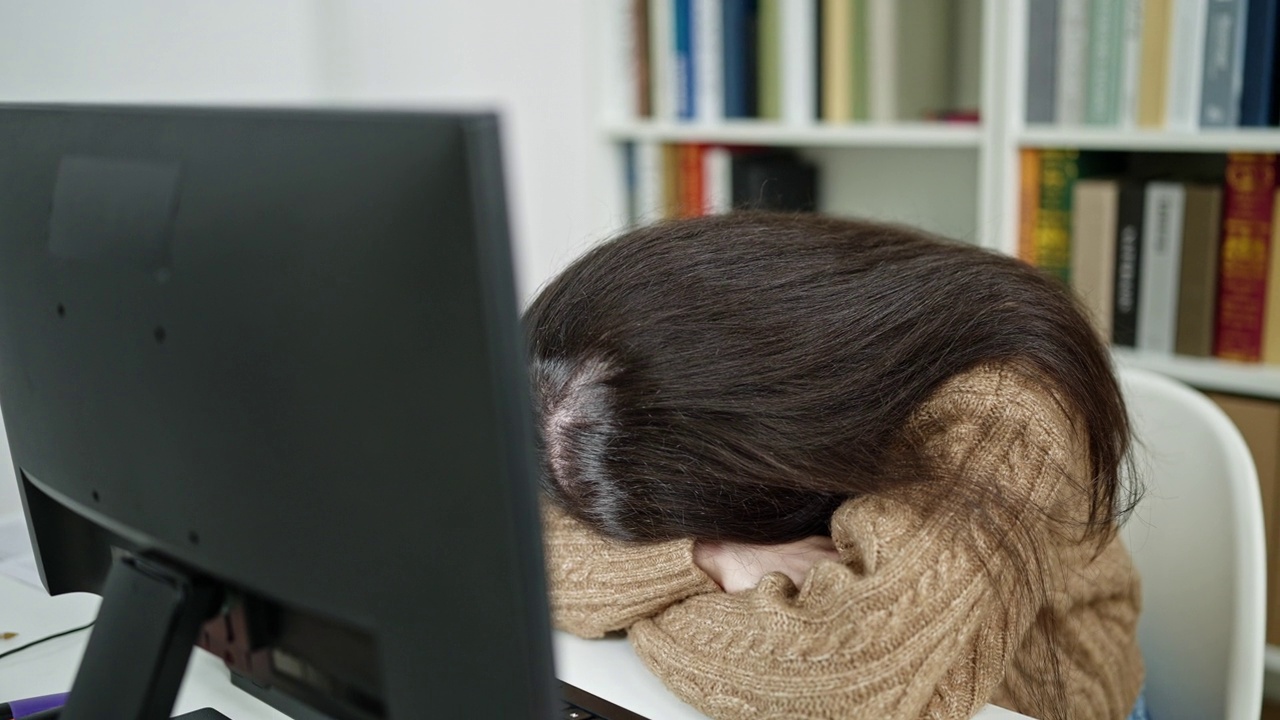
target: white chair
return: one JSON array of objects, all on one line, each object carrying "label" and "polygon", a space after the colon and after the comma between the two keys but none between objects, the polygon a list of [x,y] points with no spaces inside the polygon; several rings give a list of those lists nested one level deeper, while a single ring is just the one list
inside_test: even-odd
[{"label": "white chair", "polygon": [[1178,382],[1152,372],[1122,367],[1119,373],[1138,439],[1134,457],[1147,492],[1122,533],[1142,576],[1144,606],[1139,633],[1147,670],[1146,696],[1152,717],[1158,720],[1258,720],[1262,697],[1265,614],[1265,542],[1256,468],[1243,438],[1227,416],[1203,395]]}]

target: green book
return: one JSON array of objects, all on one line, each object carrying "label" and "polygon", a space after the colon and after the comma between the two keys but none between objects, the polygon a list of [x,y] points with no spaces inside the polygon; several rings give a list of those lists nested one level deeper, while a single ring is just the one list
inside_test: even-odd
[{"label": "green book", "polygon": [[869,117],[869,58],[867,37],[868,25],[867,0],[852,0],[853,9],[851,15],[853,28],[850,34],[852,46],[852,116],[853,121],[867,121]]},{"label": "green book", "polygon": [[758,47],[757,62],[758,84],[758,116],[763,119],[779,120],[783,117],[781,78],[781,17],[783,0],[760,0],[758,11]]},{"label": "green book", "polygon": [[1041,153],[1040,196],[1033,233],[1034,255],[1038,267],[1070,285],[1073,196],[1075,183],[1080,179],[1117,173],[1123,169],[1123,155],[1112,153],[1083,152],[1071,149],[1046,149]]},{"label": "green book", "polygon": [[1118,126],[1120,115],[1121,78],[1124,62],[1124,31],[1126,0],[1091,0],[1089,8],[1089,32],[1087,48],[1085,101],[1085,123],[1093,125]]}]

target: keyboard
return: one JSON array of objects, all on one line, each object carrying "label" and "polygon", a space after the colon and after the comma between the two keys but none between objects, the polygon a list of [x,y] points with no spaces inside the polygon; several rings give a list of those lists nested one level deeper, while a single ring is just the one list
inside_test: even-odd
[{"label": "keyboard", "polygon": [[559,680],[562,705],[561,719],[566,720],[649,720],[642,716],[565,682]]}]

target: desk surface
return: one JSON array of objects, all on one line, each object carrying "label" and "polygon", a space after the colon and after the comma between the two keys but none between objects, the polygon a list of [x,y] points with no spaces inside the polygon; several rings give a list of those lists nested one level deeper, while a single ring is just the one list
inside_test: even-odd
[{"label": "desk surface", "polygon": [[[704,716],[669,693],[635,656],[625,639],[587,641],[557,632],[554,638],[557,672],[561,678],[590,692],[656,720],[704,720]],[[94,595],[78,594],[54,597],[0,574],[0,632],[17,632],[12,640],[0,640],[0,653],[58,632],[86,624],[94,619],[101,599]],[[88,630],[45,642],[0,660],[0,701],[68,691],[88,639]],[[289,720],[286,716],[233,687],[221,660],[202,650],[195,649],[174,710],[175,714],[211,706],[234,720]],[[977,720],[1013,720],[1026,717],[990,705],[977,715]]]}]

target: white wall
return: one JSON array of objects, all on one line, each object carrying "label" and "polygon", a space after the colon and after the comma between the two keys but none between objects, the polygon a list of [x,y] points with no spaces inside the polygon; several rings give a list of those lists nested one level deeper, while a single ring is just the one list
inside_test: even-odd
[{"label": "white wall", "polygon": [[[519,287],[525,298],[597,235],[587,163],[592,156],[586,73],[589,68],[586,0],[105,0],[0,0],[0,101],[77,101],[282,104],[339,102],[378,105],[494,107],[502,113]],[[7,448],[0,437],[0,515],[17,508]]]}]

